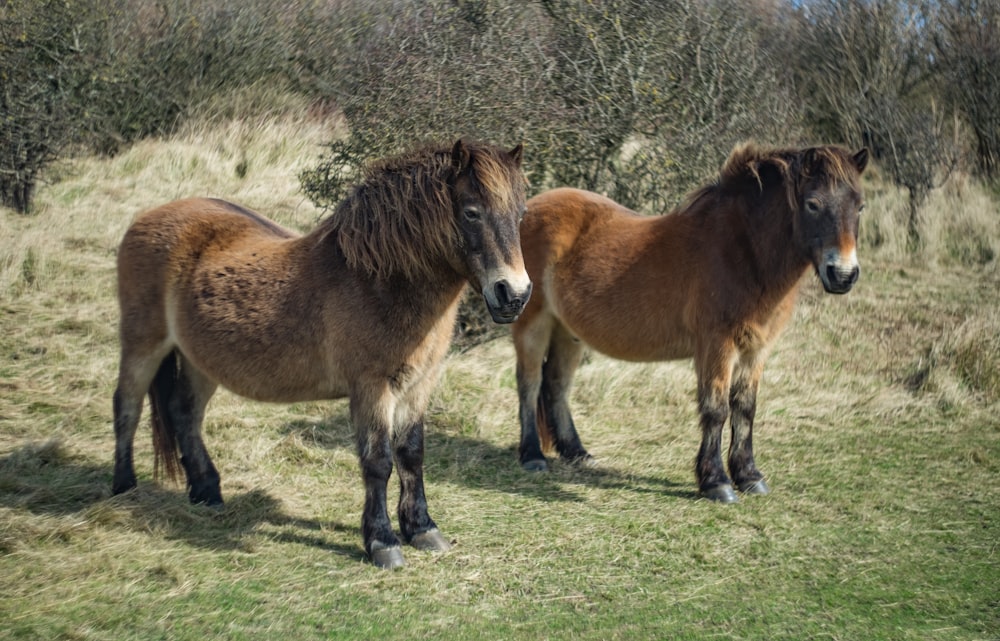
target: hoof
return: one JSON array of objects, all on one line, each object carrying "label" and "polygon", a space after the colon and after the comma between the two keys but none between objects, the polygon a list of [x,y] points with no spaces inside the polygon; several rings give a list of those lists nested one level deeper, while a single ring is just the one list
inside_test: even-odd
[{"label": "hoof", "polygon": [[443,536],[437,528],[416,535],[411,539],[410,544],[418,550],[445,552],[451,549],[451,545]]},{"label": "hoof", "polygon": [[716,502],[728,504],[738,502],[738,497],[730,484],[724,484],[700,491],[700,495],[704,498]]},{"label": "hoof", "polygon": [[192,504],[203,504],[209,507],[216,508],[221,508],[223,505],[223,500],[218,482],[209,482],[197,482],[189,486],[189,499]]},{"label": "hoof", "polygon": [[758,480],[749,481],[739,484],[739,490],[745,494],[752,495],[766,495],[771,493],[770,488],[762,478]]},{"label": "hoof", "polygon": [[115,479],[112,486],[112,495],[118,495],[127,492],[137,487],[137,481],[134,475],[121,480]]},{"label": "hoof", "polygon": [[405,564],[401,548],[397,546],[391,547],[379,547],[371,551],[370,557],[374,565],[382,569],[391,570],[403,567]]},{"label": "hoof", "polygon": [[530,472],[545,472],[549,470],[548,462],[544,459],[535,459],[537,460],[526,461],[521,464],[523,470]]},{"label": "hoof", "polygon": [[224,502],[220,494],[213,494],[215,495],[201,496],[189,496],[190,503],[194,505],[201,505],[216,510],[221,510],[224,506]]},{"label": "hoof", "polygon": [[581,456],[576,457],[569,461],[568,462],[573,466],[579,468],[594,468],[598,467],[598,460],[588,453],[586,453]]}]

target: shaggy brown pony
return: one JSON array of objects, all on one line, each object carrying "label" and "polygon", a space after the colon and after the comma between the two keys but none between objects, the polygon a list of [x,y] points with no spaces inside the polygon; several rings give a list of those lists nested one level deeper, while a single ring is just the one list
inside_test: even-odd
[{"label": "shaggy brown pony", "polygon": [[[567,403],[571,382],[585,345],[616,358],[634,361],[659,361],[694,357],[702,439],[695,466],[701,496],[724,502],[737,501],[732,482],[744,493],[767,493],[769,489],[753,460],[752,432],[758,386],[768,352],[790,316],[802,275],[812,267],[828,293],[848,292],[859,276],[856,245],[862,198],[859,178],[868,161],[867,149],[852,154],[838,147],[772,150],[746,144],[735,149],[725,163],[717,181],[693,193],[684,205],[669,215],[645,218],[600,195],[574,189],[556,189],[531,198],[520,230],[524,260],[536,291],[514,328],[521,429],[520,462],[527,471],[548,469],[541,447],[553,444],[561,457],[570,461],[590,458],[579,438]],[[721,456],[722,429],[728,418],[732,429],[727,474]]]},{"label": "shaggy brown pony", "polygon": [[366,493],[361,527],[366,551],[377,566],[392,568],[404,564],[399,541],[392,529],[386,505],[387,483],[395,461],[401,489],[397,512],[402,538],[420,549],[446,550],[450,546],[428,514],[423,485],[424,413],[452,335],[458,302],[467,282],[480,291],[495,322],[510,323],[518,317],[532,289],[523,265],[516,229],[524,211],[525,181],[521,168],[522,146],[508,152],[494,146],[459,142],[449,148],[425,149],[370,165],[358,186],[318,228],[302,237],[242,207],[215,199],[189,199],[171,203],[139,215],[126,234],[118,252],[121,360],[114,405],[116,449],[113,491],[117,494],[136,487],[132,445],[145,394],[150,393],[156,455],[168,474],[184,468],[191,501],[221,506],[220,478],[202,442],[201,427],[207,403],[219,384],[253,400],[284,402],[348,397]]}]

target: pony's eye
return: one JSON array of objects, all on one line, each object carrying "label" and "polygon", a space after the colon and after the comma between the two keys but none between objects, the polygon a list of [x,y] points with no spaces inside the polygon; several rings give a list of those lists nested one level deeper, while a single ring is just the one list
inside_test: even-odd
[{"label": "pony's eye", "polygon": [[861,203],[858,208],[858,212],[859,214],[863,212],[867,204]]},{"label": "pony's eye", "polygon": [[805,203],[806,210],[812,214],[817,214],[821,211],[822,207],[820,202],[816,199],[808,199]]},{"label": "pony's eye", "polygon": [[480,220],[481,216],[481,212],[476,208],[472,207],[468,207],[463,210],[463,215],[467,221],[472,222],[476,222]]}]

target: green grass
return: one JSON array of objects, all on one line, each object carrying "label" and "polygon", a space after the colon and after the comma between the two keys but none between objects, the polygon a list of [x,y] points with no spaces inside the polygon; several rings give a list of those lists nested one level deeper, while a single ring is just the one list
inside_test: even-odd
[{"label": "green grass", "polygon": [[[303,230],[319,215],[296,191],[295,177],[330,133],[322,124],[306,120],[264,126],[233,122],[165,141],[141,143],[114,159],[83,160],[38,194],[38,213],[30,218],[0,212],[0,396],[0,639],[565,639],[805,639],[1000,640],[1000,402],[996,374],[1000,273],[995,262],[972,261],[942,241],[908,257],[890,242],[862,255],[863,281],[846,297],[826,297],[810,276],[793,320],[768,363],[760,395],[756,450],[774,494],[723,507],[696,499],[692,463],[699,441],[689,363],[631,365],[592,355],[578,374],[573,403],[582,438],[601,465],[583,470],[556,463],[549,474],[525,475],[516,464],[517,414],[512,345],[503,337],[450,356],[429,412],[426,473],[431,513],[456,546],[443,556],[406,549],[407,567],[397,572],[378,571],[364,559],[359,530],[363,494],[345,402],[263,405],[220,392],[210,405],[205,437],[221,474],[227,506],[222,513],[188,505],[182,487],[153,483],[149,429],[143,424],[137,439],[138,491],[111,498],[111,396],[118,362],[113,250],[135,212],[178,196],[201,194],[231,198]],[[978,228],[977,246],[998,247],[994,206],[970,183],[929,204],[956,220],[935,222],[941,229]],[[882,189],[865,220],[890,238],[897,196]]]}]

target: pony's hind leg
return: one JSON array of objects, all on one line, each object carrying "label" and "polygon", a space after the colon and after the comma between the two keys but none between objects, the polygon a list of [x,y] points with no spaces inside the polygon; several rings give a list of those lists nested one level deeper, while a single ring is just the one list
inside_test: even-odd
[{"label": "pony's hind leg", "polygon": [[422,419],[403,428],[396,430],[392,437],[394,456],[400,480],[400,494],[397,512],[401,534],[404,540],[420,550],[447,551],[452,547],[440,532],[428,513],[423,480],[424,438],[424,427]]},{"label": "pony's hind leg", "polygon": [[583,446],[580,439],[573,420],[569,404],[569,395],[574,375],[580,363],[584,347],[582,343],[562,326],[558,324],[553,330],[547,357],[542,369],[541,403],[549,428],[553,434],[556,449],[563,460],[574,462],[585,462],[593,459]]},{"label": "pony's hind leg", "polygon": [[118,381],[113,397],[113,420],[116,443],[112,493],[116,495],[135,488],[137,484],[133,459],[134,438],[141,415],[144,400],[161,360],[169,351],[169,347],[163,346],[144,355],[138,355],[124,344],[120,363]]},{"label": "pony's hind leg", "polygon": [[176,450],[180,449],[180,464],[184,467],[190,501],[195,504],[203,503],[211,507],[221,506],[223,502],[220,487],[220,477],[205,447],[201,434],[201,428],[207,403],[218,386],[176,351],[167,356],[162,363],[151,388],[152,411],[156,413],[163,428],[168,431],[167,442],[162,445],[171,451],[159,452],[163,457],[176,456]]},{"label": "pony's hind leg", "polygon": [[137,487],[137,481],[134,469],[133,452],[134,437],[141,414],[143,399],[145,395],[145,388],[137,396],[128,389],[119,384],[114,393],[113,400],[114,429],[116,441],[114,471],[112,485],[112,493],[117,495]]},{"label": "pony's hind leg", "polygon": [[732,434],[728,462],[729,472],[738,490],[748,494],[766,494],[770,492],[763,475],[756,467],[753,452],[752,434],[756,408],[757,393],[763,367],[763,363],[753,362],[747,363],[741,362],[735,371],[730,392],[730,418]]}]

